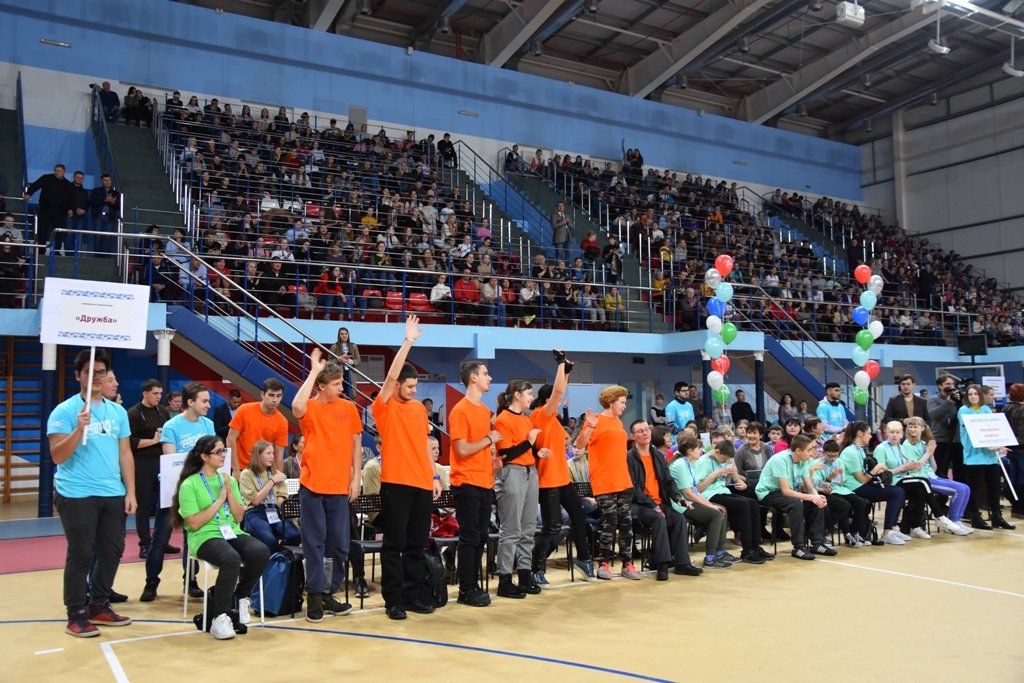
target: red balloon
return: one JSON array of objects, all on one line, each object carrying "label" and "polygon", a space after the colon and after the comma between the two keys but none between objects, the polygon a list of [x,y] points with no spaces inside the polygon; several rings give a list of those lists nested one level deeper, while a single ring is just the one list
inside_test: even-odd
[{"label": "red balloon", "polygon": [[866,285],[870,279],[872,274],[870,267],[863,264],[855,267],[854,274],[856,279],[861,285]]},{"label": "red balloon", "polygon": [[727,374],[731,366],[731,362],[728,356],[723,355],[711,361],[711,365],[714,370],[724,375]]},{"label": "red balloon", "polygon": [[725,253],[717,257],[715,263],[715,267],[724,278],[728,276],[733,268],[734,264],[733,258]]},{"label": "red balloon", "polygon": [[869,360],[864,366],[863,368],[868,375],[873,380],[877,377],[880,371],[880,367],[877,361]]}]

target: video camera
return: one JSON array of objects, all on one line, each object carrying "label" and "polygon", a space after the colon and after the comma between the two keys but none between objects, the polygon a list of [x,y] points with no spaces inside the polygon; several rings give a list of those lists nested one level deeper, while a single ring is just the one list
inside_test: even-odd
[{"label": "video camera", "polygon": [[966,395],[967,388],[971,385],[976,383],[974,377],[960,378],[953,387],[947,387],[942,390],[943,394],[959,404],[962,404],[963,400]]}]

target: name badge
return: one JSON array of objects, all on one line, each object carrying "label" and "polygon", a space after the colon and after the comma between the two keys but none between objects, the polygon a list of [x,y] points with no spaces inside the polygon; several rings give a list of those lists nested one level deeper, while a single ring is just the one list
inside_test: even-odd
[{"label": "name badge", "polygon": [[220,532],[224,540],[233,540],[237,538],[237,537],[231,526],[228,524],[223,524],[219,526]]},{"label": "name badge", "polygon": [[272,524],[279,523],[281,520],[278,511],[275,507],[266,507],[266,515],[268,523]]}]

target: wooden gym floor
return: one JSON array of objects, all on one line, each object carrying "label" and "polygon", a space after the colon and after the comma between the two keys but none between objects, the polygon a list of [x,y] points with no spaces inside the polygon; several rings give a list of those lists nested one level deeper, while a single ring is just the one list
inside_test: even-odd
[{"label": "wooden gym floor", "polygon": [[[798,561],[784,554],[765,566],[738,565],[730,570],[708,570],[700,577],[673,576],[663,584],[648,575],[642,580],[570,584],[561,559],[547,573],[555,587],[521,601],[495,598],[489,608],[469,608],[453,602],[429,616],[410,614],[406,621],[392,622],[384,616],[377,583],[364,611],[312,625],[301,619],[276,618],[231,641],[218,642],[181,620],[177,557],[169,561],[159,599],[146,605],[136,601],[145,580],[143,563],[123,564],[114,586],[131,597],[119,610],[137,621],[126,628],[105,628],[99,638],[78,640],[64,634],[60,569],[0,575],[0,638],[5,643],[0,661],[0,680],[68,681],[297,680],[381,680],[426,679],[460,681],[716,681],[936,681],[1024,682],[1024,532],[977,532],[967,539],[940,535],[903,546],[844,550],[833,560]],[[129,534],[128,551],[134,550],[134,534]],[[198,611],[200,603],[194,600],[189,615]]]}]

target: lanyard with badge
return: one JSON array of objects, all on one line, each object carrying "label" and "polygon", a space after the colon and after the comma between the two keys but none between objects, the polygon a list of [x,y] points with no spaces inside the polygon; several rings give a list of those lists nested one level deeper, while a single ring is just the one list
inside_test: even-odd
[{"label": "lanyard with badge", "polygon": [[[265,512],[268,523],[273,524],[278,523],[281,521],[274,499],[274,489],[273,486],[262,504]],[[260,476],[256,474],[256,479],[260,490],[264,487]]]},{"label": "lanyard with badge", "polygon": [[[220,533],[225,540],[235,540],[237,537],[230,524],[231,516],[230,505],[226,499],[222,505],[225,521],[221,523],[221,511],[219,508],[214,516],[214,520],[218,525]],[[209,494],[211,499],[211,503],[215,504],[216,500],[211,487],[204,474],[199,472],[201,479]],[[229,482],[222,481],[218,472],[218,481],[221,486],[230,486]],[[231,495],[230,490],[228,495]]]},{"label": "lanyard with badge", "polygon": [[692,469],[692,466],[689,460],[684,455],[683,457],[685,463],[689,473],[692,484],[692,488],[694,492],[700,495],[700,491],[698,487],[696,479]]}]

